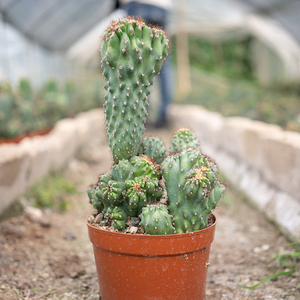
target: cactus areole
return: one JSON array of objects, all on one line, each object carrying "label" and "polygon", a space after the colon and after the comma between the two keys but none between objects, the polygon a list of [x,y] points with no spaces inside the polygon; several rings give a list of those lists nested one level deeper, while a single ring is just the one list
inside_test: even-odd
[{"label": "cactus areole", "polygon": [[201,153],[197,139],[189,128],[181,127],[173,135],[169,151],[158,137],[143,137],[145,130],[144,124],[147,117],[148,98],[154,77],[158,75],[168,53],[168,38],[162,29],[146,25],[142,20],[128,17],[117,22],[111,22],[104,35],[101,50],[103,75],[106,81],[105,110],[107,135],[114,163],[110,171],[99,176],[99,180],[88,188],[88,196],[96,212],[89,216],[87,223],[91,242],[93,243],[102,300],[136,299],[203,299],[210,247],[214,237],[216,218],[212,213],[225,190],[225,186],[218,181],[217,176],[218,170],[216,164],[208,157]]}]

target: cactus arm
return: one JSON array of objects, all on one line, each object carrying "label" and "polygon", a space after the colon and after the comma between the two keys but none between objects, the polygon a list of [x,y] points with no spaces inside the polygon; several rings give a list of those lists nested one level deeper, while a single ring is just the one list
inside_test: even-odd
[{"label": "cactus arm", "polygon": [[169,210],[174,218],[173,222],[177,233],[181,233],[195,231],[206,227],[208,222],[208,216],[215,207],[221,196],[224,191],[225,187],[218,182],[215,171],[216,165],[211,162],[197,150],[190,148],[184,150],[171,157],[166,158],[162,164],[162,173],[165,180],[169,204]]},{"label": "cactus arm", "polygon": [[104,207],[103,203],[100,201],[96,195],[96,190],[97,186],[92,185],[88,188],[87,192],[89,199],[93,206],[97,211],[99,213],[103,211]]},{"label": "cactus arm", "polygon": [[163,161],[166,156],[166,149],[162,141],[157,137],[146,137],[142,140],[139,151],[140,155],[143,154],[147,155],[149,157],[159,164]]},{"label": "cactus arm", "polygon": [[163,63],[167,55],[168,42],[164,32],[158,29],[147,27],[142,21],[129,18],[111,24],[103,38],[103,43],[101,49],[103,73],[105,77],[106,81],[105,87],[107,91],[105,97],[106,101],[104,106],[105,108],[107,133],[110,146],[112,150],[114,162],[116,163],[121,159],[128,159],[137,154],[138,148],[143,134],[145,130],[144,124],[147,116],[148,96],[150,93],[150,87],[153,83],[154,76],[158,74]]},{"label": "cactus arm", "polygon": [[112,220],[112,225],[113,225],[115,229],[121,230],[126,228],[127,216],[127,212],[120,207],[113,207],[115,208],[110,207],[106,212],[105,217],[106,218],[110,217]]},{"label": "cactus arm", "polygon": [[141,224],[145,230],[147,234],[159,235],[166,234],[173,234],[175,229],[174,228],[172,224],[172,218],[173,218],[169,213],[167,207],[163,204],[151,204],[153,205],[148,205],[144,207],[143,206],[142,212],[139,217],[141,218]]},{"label": "cactus arm", "polygon": [[196,138],[190,129],[189,129],[185,127],[180,127],[182,128],[177,129],[173,135],[171,142],[170,151],[172,153],[174,153],[179,152],[184,149],[191,148],[197,149],[199,148],[199,144]]}]

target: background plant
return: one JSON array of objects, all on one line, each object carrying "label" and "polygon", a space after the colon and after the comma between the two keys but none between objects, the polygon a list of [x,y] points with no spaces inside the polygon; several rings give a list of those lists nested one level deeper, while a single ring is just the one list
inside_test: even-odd
[{"label": "background plant", "polygon": [[[280,277],[283,276],[287,276],[296,272],[297,264],[299,262],[300,258],[300,242],[295,242],[297,243],[288,244],[288,246],[297,246],[297,248],[293,251],[283,251],[274,255],[274,259],[276,260],[277,268],[278,266],[277,272],[265,278],[258,283],[252,286],[240,286],[246,289],[252,289],[256,288],[269,281]],[[300,287],[300,283],[299,281],[298,287]]]},{"label": "background plant", "polygon": [[102,91],[98,88],[100,79],[96,76],[87,80],[68,80],[62,84],[55,80],[50,80],[39,90],[33,89],[30,83],[27,79],[21,79],[18,86],[12,88],[9,83],[0,83],[0,138],[11,138],[38,130],[53,127],[58,120],[68,117],[74,117],[78,112],[85,111],[102,106]]},{"label": "background plant", "polygon": [[68,199],[70,195],[78,194],[79,192],[75,185],[72,181],[65,178],[58,174],[54,173],[47,176],[41,180],[37,182],[25,192],[24,197],[30,201],[35,207],[42,208],[48,208],[64,212],[65,211],[70,209],[71,203]]}]

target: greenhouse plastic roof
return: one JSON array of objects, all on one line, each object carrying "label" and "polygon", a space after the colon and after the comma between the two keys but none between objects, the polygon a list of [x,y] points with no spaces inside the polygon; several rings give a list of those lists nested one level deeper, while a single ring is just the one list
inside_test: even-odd
[{"label": "greenhouse plastic roof", "polygon": [[[116,1],[112,0],[4,0],[0,0],[0,10],[3,20],[11,24],[29,38],[50,50],[65,51],[94,27],[103,20],[113,11]],[[300,45],[300,0],[228,0],[224,1],[186,0],[187,12],[190,12],[188,20],[193,22],[192,26],[188,27],[196,32],[201,29],[203,19],[209,21],[207,27],[214,27],[217,22],[217,18],[223,18],[227,15],[234,16],[241,18],[242,14],[252,14],[266,16],[277,23],[290,33],[293,37]],[[234,15],[235,10],[243,13]]]},{"label": "greenhouse plastic roof", "polygon": [[4,21],[8,22],[30,39],[38,43],[49,50],[63,51],[67,49],[77,40],[96,24],[112,12],[115,5],[115,1],[109,0],[36,0],[0,0],[0,12]]},{"label": "greenhouse plastic roof", "polygon": [[252,14],[253,13],[267,16],[271,19],[277,22],[286,30],[300,43],[300,30],[299,32],[300,24],[300,0],[234,0],[243,4],[249,8]]}]

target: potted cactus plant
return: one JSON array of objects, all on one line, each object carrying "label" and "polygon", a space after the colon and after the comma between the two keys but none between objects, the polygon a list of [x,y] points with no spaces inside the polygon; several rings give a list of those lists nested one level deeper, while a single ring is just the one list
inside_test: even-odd
[{"label": "potted cactus plant", "polygon": [[93,244],[101,295],[103,300],[128,299],[203,299],[204,295],[210,247],[214,237],[216,217],[210,212],[215,208],[226,187],[217,180],[217,167],[213,161],[200,152],[197,140],[189,129],[181,128],[174,133],[169,154],[160,139],[156,137],[143,137],[145,130],[144,124],[147,116],[148,96],[155,75],[159,74],[160,69],[168,53],[168,39],[161,29],[147,26],[142,20],[128,17],[117,22],[112,22],[105,33],[101,50],[103,71],[106,81],[105,109],[107,134],[114,161],[111,171],[100,176],[97,183],[89,186],[88,195],[93,206],[97,211],[87,219],[90,240]]}]

